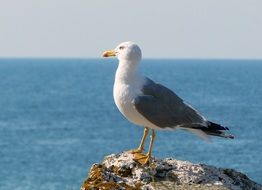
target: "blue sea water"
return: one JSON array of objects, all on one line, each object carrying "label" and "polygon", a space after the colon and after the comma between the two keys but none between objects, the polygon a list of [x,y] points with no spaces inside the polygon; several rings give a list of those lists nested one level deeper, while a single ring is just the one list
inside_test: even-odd
[{"label": "blue sea water", "polygon": [[[112,59],[101,60],[89,59],[0,59],[0,190],[12,190],[54,190],[63,189],[67,190],[78,189],[85,178],[91,165],[102,160],[104,156],[135,148],[139,143],[143,129],[128,122],[118,111],[113,102],[112,89],[117,61]],[[230,167],[245,173],[256,182],[262,183],[262,61],[215,60],[144,60],[141,66],[141,72],[152,79],[169,87],[198,110],[210,120],[220,123],[229,127],[236,138],[232,140],[213,138],[213,143],[207,143],[192,134],[182,131],[162,131],[157,133],[153,154],[160,158],[169,157],[214,165],[220,167]]]}]

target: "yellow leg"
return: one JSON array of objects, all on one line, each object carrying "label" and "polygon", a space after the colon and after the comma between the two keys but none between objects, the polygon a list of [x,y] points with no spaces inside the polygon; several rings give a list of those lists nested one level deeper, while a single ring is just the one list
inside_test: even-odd
[{"label": "yellow leg", "polygon": [[152,133],[150,141],[149,149],[147,154],[145,155],[140,153],[134,154],[134,160],[135,160],[141,164],[144,165],[148,163],[149,163],[150,159],[151,159],[152,151],[153,144],[155,139],[155,131],[156,130],[152,129]]},{"label": "yellow leg", "polygon": [[149,149],[147,155],[149,155],[150,159],[152,154],[152,149],[155,138],[155,131],[156,130],[152,129],[152,133],[150,141]]},{"label": "yellow leg", "polygon": [[142,153],[144,149],[144,147],[145,141],[149,131],[149,128],[147,127],[145,127],[143,136],[141,140],[140,144],[138,148],[134,150],[131,150],[131,153],[135,154],[136,153]]}]

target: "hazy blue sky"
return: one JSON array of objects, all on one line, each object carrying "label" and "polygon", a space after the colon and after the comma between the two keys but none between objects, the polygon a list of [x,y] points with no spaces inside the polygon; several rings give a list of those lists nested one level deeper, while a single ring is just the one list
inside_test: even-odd
[{"label": "hazy blue sky", "polygon": [[163,0],[159,1],[149,0],[46,0],[39,1],[34,0],[0,0],[0,57],[100,57],[102,50],[113,48],[120,42],[132,40],[142,47],[144,57],[173,58],[262,58],[262,0]]}]

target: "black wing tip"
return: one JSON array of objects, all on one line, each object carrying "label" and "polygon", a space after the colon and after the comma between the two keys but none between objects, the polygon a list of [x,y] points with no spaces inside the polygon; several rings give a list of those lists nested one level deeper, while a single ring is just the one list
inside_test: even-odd
[{"label": "black wing tip", "polygon": [[209,123],[208,128],[204,130],[207,134],[215,136],[223,137],[226,138],[233,139],[235,138],[234,135],[225,133],[226,132],[222,132],[226,130],[229,131],[229,128],[227,127],[225,127],[219,124],[209,121]]},{"label": "black wing tip", "polygon": [[208,128],[215,130],[229,130],[229,128],[227,127],[225,127],[219,124],[209,121],[208,120],[209,124]]}]

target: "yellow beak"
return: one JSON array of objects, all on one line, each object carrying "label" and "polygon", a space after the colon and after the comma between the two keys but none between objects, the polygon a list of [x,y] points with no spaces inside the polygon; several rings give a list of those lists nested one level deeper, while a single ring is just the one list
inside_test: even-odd
[{"label": "yellow beak", "polygon": [[102,56],[105,57],[116,56],[116,52],[113,50],[108,50],[110,51],[105,51]]}]

